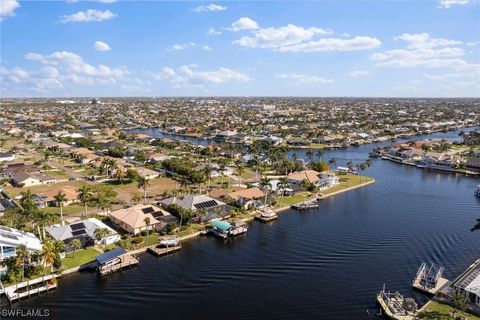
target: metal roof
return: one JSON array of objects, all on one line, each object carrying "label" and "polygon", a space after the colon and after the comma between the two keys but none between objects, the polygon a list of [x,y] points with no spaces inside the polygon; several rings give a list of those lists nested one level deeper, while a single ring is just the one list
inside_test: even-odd
[{"label": "metal roof", "polygon": [[126,251],[125,249],[121,247],[118,247],[114,249],[106,252],[96,257],[96,261],[101,265],[106,263],[126,253]]},{"label": "metal roof", "polygon": [[231,225],[231,224],[225,221],[220,221],[216,220],[218,221],[213,221],[212,224],[213,227],[218,229],[224,232],[228,231],[232,226]]}]

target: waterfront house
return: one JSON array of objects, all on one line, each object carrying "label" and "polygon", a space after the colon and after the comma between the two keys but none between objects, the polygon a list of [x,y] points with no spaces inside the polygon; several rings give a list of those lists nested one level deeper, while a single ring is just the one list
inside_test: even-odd
[{"label": "waterfront house", "polygon": [[26,246],[28,252],[39,252],[42,250],[42,246],[41,242],[34,234],[22,231],[4,226],[0,226],[0,261],[6,258],[11,257],[16,255],[16,248],[22,244]]},{"label": "waterfront house", "polygon": [[[158,230],[162,228],[164,224],[163,222],[155,218],[155,215],[159,216],[158,212],[164,211],[163,210],[153,205],[148,205],[138,204],[131,207],[114,211],[108,214],[109,219],[116,225],[127,232],[133,235],[136,235],[145,230]],[[146,222],[150,222],[147,226]]]},{"label": "waterfront house", "polygon": [[234,200],[236,204],[246,209],[257,208],[264,206],[264,201],[265,193],[260,188],[256,187],[251,188],[243,189],[231,192],[227,194],[227,198],[228,197]]},{"label": "waterfront house", "polygon": [[452,282],[451,287],[454,291],[458,290],[464,294],[471,302],[473,307],[476,308],[477,312],[480,312],[480,258],[471,265],[458,277]]},{"label": "waterfront house", "polygon": [[471,170],[480,171],[480,157],[472,157],[474,158],[470,158],[466,161],[465,166],[466,168]]},{"label": "waterfront house", "polygon": [[[54,240],[61,241],[68,245],[74,239],[79,239],[83,247],[91,246],[95,244],[109,245],[115,243],[121,239],[119,234],[114,230],[99,220],[94,218],[90,218],[65,225],[61,225],[57,224],[46,227],[45,229]],[[98,229],[105,229],[109,231],[102,239],[97,239],[94,232]]]},{"label": "waterfront house", "polygon": [[221,201],[205,195],[188,195],[182,198],[180,197],[171,197],[160,201],[160,204],[165,208],[172,204],[175,204],[186,210],[190,210],[194,212],[201,210],[205,213],[205,216],[197,217],[203,221],[207,221],[224,217],[230,214],[230,212],[233,208],[225,203]]}]

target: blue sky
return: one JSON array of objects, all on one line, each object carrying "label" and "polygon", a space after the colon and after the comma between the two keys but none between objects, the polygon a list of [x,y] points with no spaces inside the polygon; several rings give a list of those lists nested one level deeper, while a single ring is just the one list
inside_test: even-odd
[{"label": "blue sky", "polygon": [[85,96],[187,96],[200,95],[223,96],[352,96],[467,97],[480,96],[480,3],[474,0],[396,1],[347,1],[177,2],[155,1],[138,2],[106,0],[88,1],[31,1],[1,0],[0,7],[1,46],[0,51],[0,97]]}]

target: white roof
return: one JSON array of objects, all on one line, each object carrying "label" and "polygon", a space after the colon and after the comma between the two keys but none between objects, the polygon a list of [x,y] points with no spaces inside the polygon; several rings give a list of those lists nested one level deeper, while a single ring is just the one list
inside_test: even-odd
[{"label": "white roof", "polygon": [[17,247],[23,244],[26,246],[28,251],[42,251],[42,246],[41,242],[34,234],[3,226],[0,226],[0,246],[6,246]]},{"label": "white roof", "polygon": [[479,296],[480,296],[480,274],[470,282],[470,284],[464,289],[467,291],[475,294]]}]

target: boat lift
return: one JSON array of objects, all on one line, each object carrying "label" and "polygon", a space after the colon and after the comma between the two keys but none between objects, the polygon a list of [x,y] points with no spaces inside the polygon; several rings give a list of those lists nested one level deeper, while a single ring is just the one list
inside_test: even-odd
[{"label": "boat lift", "polygon": [[444,271],[443,267],[433,263],[429,265],[422,263],[419,268],[413,283],[413,287],[422,291],[432,294],[434,294],[443,287],[450,281],[442,277]]}]

